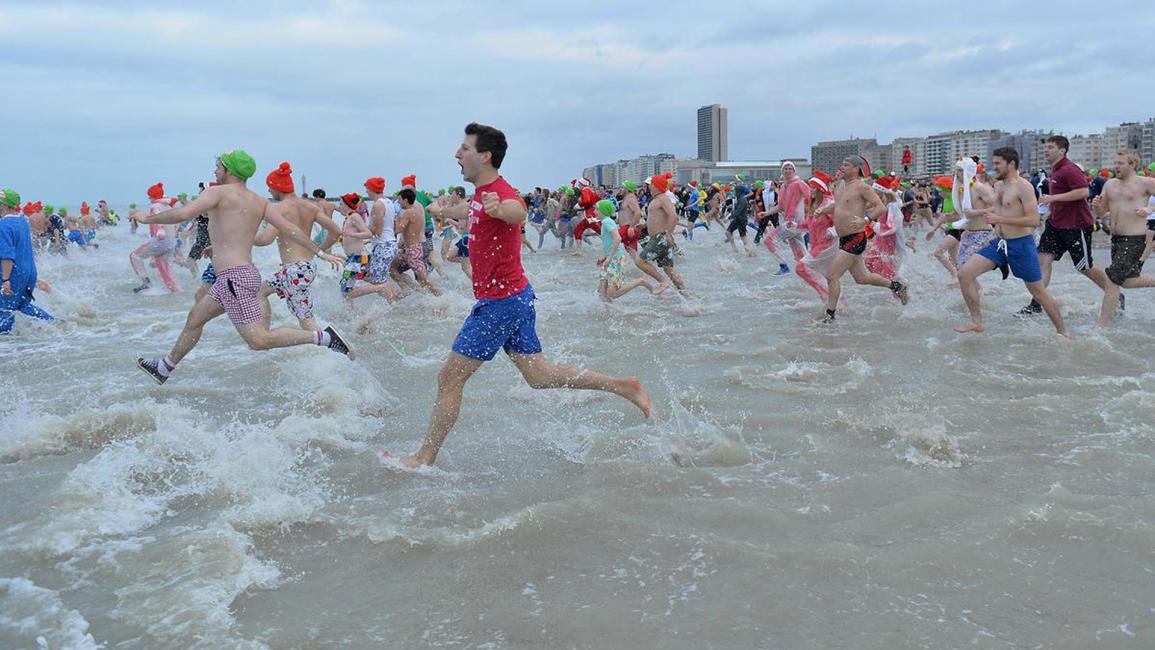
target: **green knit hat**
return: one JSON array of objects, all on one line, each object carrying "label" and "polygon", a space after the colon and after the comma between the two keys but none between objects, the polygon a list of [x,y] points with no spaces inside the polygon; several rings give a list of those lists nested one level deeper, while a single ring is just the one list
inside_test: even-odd
[{"label": "green knit hat", "polygon": [[20,196],[16,191],[9,189],[0,190],[0,204],[13,209],[19,208],[21,200]]},{"label": "green knit hat", "polygon": [[256,168],[255,160],[245,151],[238,149],[221,154],[218,159],[226,170],[232,175],[242,180],[247,180],[255,174]]}]

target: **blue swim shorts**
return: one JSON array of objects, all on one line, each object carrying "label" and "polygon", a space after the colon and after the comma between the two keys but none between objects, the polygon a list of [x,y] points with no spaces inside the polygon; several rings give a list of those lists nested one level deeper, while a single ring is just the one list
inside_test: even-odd
[{"label": "blue swim shorts", "polygon": [[530,355],[542,352],[542,347],[536,332],[536,312],[533,302],[535,298],[532,286],[528,286],[519,293],[504,299],[484,299],[477,301],[463,325],[452,346],[453,351],[470,358],[485,361],[492,360],[499,349],[503,349],[508,353]]},{"label": "blue swim shorts", "polygon": [[1027,235],[1022,237],[1011,239],[994,238],[985,246],[974,253],[994,262],[998,266],[1008,266],[1014,276],[1027,283],[1042,281],[1041,269],[1038,260],[1038,250],[1033,235]]}]

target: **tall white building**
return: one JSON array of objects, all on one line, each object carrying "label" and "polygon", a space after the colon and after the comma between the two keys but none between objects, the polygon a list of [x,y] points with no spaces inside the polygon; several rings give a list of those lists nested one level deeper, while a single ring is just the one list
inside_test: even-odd
[{"label": "tall white building", "polygon": [[1094,168],[1102,168],[1104,160],[1113,161],[1115,157],[1104,152],[1104,136],[1100,134],[1091,134],[1087,135],[1074,135],[1069,138],[1070,146],[1068,157],[1086,170]]},{"label": "tall white building", "polygon": [[697,134],[698,158],[715,162],[728,160],[728,110],[719,104],[700,107],[697,112]]}]

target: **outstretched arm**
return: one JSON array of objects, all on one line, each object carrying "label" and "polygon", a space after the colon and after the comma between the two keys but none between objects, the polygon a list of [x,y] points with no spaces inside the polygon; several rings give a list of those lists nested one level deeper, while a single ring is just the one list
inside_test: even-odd
[{"label": "outstretched arm", "polygon": [[135,214],[133,218],[140,223],[151,224],[177,224],[195,218],[200,214],[208,212],[217,207],[219,200],[219,191],[214,188],[207,188],[196,200],[188,202],[180,206],[151,215],[145,212]]}]

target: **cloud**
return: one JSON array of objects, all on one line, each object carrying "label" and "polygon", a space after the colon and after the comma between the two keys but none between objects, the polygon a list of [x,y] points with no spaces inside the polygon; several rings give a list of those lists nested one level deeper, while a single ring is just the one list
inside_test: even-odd
[{"label": "cloud", "polygon": [[708,11],[694,4],[664,6],[661,17],[606,0],[590,0],[580,6],[513,0],[503,3],[440,2],[425,3],[283,0],[240,3],[215,0],[171,6],[140,0],[75,3],[0,2],[0,38],[6,47],[0,73],[12,90],[4,111],[7,160],[3,182],[55,204],[102,196],[130,201],[159,177],[174,187],[188,187],[210,173],[212,158],[224,148],[249,147],[264,170],[284,159],[333,191],[355,189],[367,176],[415,173],[432,187],[460,181],[453,157],[464,123],[479,120],[504,128],[512,146],[503,172],[518,186],[557,185],[590,164],[659,151],[693,156],[697,107],[718,101],[730,109],[730,152],[736,160],[806,155],[813,142],[855,135],[883,139],[963,128],[1055,128],[1072,132],[1097,131],[1118,121],[1145,119],[1143,97],[1155,83],[1152,67],[1131,62],[1155,24],[1155,12],[1136,12],[1122,23],[1097,11],[1071,15],[980,0],[970,3],[964,21],[928,17],[921,2],[891,2],[889,15],[869,6],[840,3],[739,0]]}]

